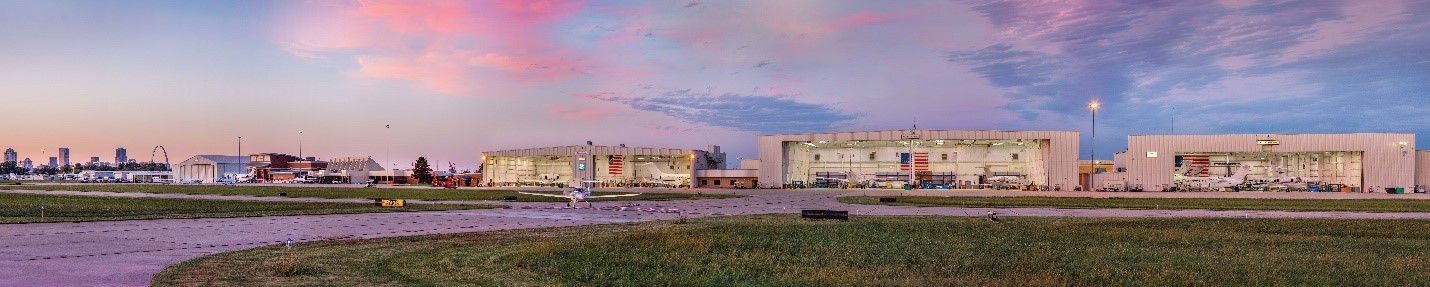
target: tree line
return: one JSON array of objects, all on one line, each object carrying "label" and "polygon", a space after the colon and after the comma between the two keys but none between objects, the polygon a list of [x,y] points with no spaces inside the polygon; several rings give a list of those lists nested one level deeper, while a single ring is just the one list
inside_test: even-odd
[{"label": "tree line", "polygon": [[85,170],[98,171],[170,171],[166,164],[162,163],[134,162],[136,163],[121,163],[117,165],[82,163],[77,163],[58,167],[42,166],[29,170],[19,166],[17,162],[7,161],[0,164],[0,174],[15,174],[19,175],[38,174],[49,175],[78,173]]}]

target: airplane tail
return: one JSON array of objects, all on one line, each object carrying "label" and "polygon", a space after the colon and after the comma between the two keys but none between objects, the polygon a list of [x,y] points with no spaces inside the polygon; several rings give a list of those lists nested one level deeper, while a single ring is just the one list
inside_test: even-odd
[{"label": "airplane tail", "polygon": [[1233,174],[1231,178],[1237,180],[1244,180],[1247,175],[1249,174],[1250,170],[1250,166],[1244,164],[1239,166],[1238,170]]},{"label": "airplane tail", "polygon": [[663,172],[658,169],[654,163],[648,163],[647,165],[646,163],[647,170],[651,173],[652,177],[659,178],[667,174]]}]

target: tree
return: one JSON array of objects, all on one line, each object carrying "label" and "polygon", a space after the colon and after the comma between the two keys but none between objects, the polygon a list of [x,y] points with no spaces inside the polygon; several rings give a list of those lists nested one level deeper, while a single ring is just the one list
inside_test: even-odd
[{"label": "tree", "polygon": [[67,165],[63,165],[60,169],[61,172],[65,174],[70,174],[74,170],[72,165],[66,164]]},{"label": "tree", "polygon": [[0,174],[24,174],[23,168],[19,166],[16,162],[12,161],[6,161],[0,164]]},{"label": "tree", "polygon": [[413,175],[418,179],[420,183],[426,184],[430,184],[432,181],[432,170],[426,158],[420,156],[414,164]]},{"label": "tree", "polygon": [[34,169],[34,173],[36,174],[53,175],[57,174],[59,171],[58,169],[45,165],[38,168]]}]

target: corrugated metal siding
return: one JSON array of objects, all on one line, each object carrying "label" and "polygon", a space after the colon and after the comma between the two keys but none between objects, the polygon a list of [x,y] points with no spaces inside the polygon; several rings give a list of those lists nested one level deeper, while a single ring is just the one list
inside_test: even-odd
[{"label": "corrugated metal siding", "polygon": [[[967,140],[990,139],[1006,140],[1019,139],[1048,139],[1050,144],[1045,161],[1048,177],[1047,182],[1065,187],[1077,186],[1078,153],[1080,144],[1079,133],[1074,131],[1005,131],[933,130],[913,130],[920,135],[922,140]],[[784,183],[785,165],[787,161],[783,147],[785,142],[799,142],[836,139],[836,132],[827,134],[798,134],[766,135],[759,138],[758,150],[761,161],[759,181],[762,186],[773,187]],[[902,140],[902,135],[910,130],[887,130],[849,133],[852,140],[891,141]]]},{"label": "corrugated metal siding", "polygon": [[[700,150],[686,149],[653,148],[639,147],[597,146],[589,146],[593,155],[687,155],[699,152],[705,152]],[[487,157],[502,156],[565,156],[574,155],[583,148],[588,146],[581,145],[577,146],[549,147],[525,149],[483,152],[482,155]]]},{"label": "corrugated metal siding", "polygon": [[[1415,146],[1413,134],[1395,133],[1367,133],[1362,134],[1301,134],[1295,135],[1273,134],[1199,135],[1152,135],[1130,136],[1127,153],[1128,182],[1134,184],[1142,184],[1147,190],[1159,190],[1172,183],[1171,174],[1174,168],[1174,155],[1180,152],[1263,152],[1262,146],[1256,144],[1256,140],[1270,139],[1280,141],[1270,152],[1310,152],[1363,151],[1362,168],[1364,187],[1410,187],[1414,184],[1415,170],[1415,156],[1408,150]],[[1146,153],[1150,151],[1158,152],[1158,158],[1147,158]],[[1398,142],[1406,142],[1407,146],[1400,146]]]},{"label": "corrugated metal siding", "polygon": [[1423,150],[1419,151],[1416,151],[1416,177],[1415,184],[1418,186],[1425,186],[1430,185],[1430,150]]}]

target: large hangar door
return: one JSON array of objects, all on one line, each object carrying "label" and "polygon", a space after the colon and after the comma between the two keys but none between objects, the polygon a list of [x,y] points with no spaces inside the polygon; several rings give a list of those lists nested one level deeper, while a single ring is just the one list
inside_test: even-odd
[{"label": "large hangar door", "polygon": [[[1192,152],[1178,153],[1173,161],[1173,181],[1175,186],[1191,190],[1205,190],[1235,187],[1239,189],[1285,191],[1339,191],[1340,187],[1354,188],[1363,186],[1363,165],[1364,153],[1359,151],[1326,151],[1322,152]],[[1243,165],[1247,168],[1243,175],[1238,174]]]},{"label": "large hangar door", "polygon": [[852,185],[887,186],[899,186],[908,181],[911,172],[921,181],[942,184],[955,184],[960,187],[975,188],[994,179],[1012,186],[1032,184],[1047,185],[1047,140],[1016,140],[926,140],[904,141],[836,141],[788,142],[783,146],[785,184],[801,184],[820,187],[836,187]]}]

